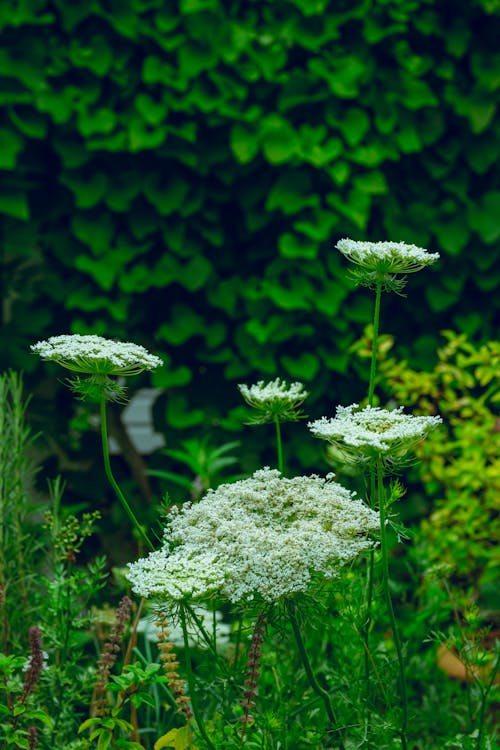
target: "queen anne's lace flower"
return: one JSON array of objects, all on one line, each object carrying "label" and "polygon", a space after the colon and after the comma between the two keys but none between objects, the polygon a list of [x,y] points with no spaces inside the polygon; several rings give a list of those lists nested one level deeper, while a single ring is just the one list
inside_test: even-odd
[{"label": "queen anne's lace flower", "polygon": [[402,242],[393,242],[387,241],[377,242],[355,241],[348,239],[342,239],[335,245],[350,261],[368,270],[382,273],[401,274],[416,272],[433,263],[439,259],[439,253],[430,253],[426,249]]},{"label": "queen anne's lace flower", "polygon": [[405,454],[432,429],[443,421],[440,416],[416,416],[404,414],[401,408],[390,410],[370,406],[360,409],[358,403],[345,407],[338,405],[335,418],[322,418],[307,425],[315,436],[325,439],[351,457],[365,456],[369,458],[380,456],[390,459],[399,458]]},{"label": "queen anne's lace flower", "polygon": [[149,353],[144,347],[131,343],[118,342],[95,335],[76,335],[55,336],[32,345],[31,349],[39,354],[42,359],[54,361],[66,368],[79,373],[112,375],[123,376],[134,375],[146,370],[151,370],[162,364],[162,360],[158,357]]},{"label": "queen anne's lace flower", "polygon": [[261,380],[257,384],[250,386],[242,384],[238,385],[239,390],[247,403],[258,411],[260,415],[252,420],[261,423],[271,421],[277,417],[281,421],[295,421],[302,416],[299,407],[309,394],[305,389],[303,384],[299,382],[288,383],[277,378],[267,383]]},{"label": "queen anne's lace flower", "polygon": [[373,288],[379,285],[385,290],[400,292],[406,283],[405,274],[416,272],[436,262],[440,258],[439,253],[430,253],[425,249],[408,243],[386,241],[378,242],[356,241],[349,239],[341,239],[336,245],[337,249],[352,262],[358,266],[357,270],[352,272],[355,279],[359,284]]},{"label": "queen anne's lace flower", "polygon": [[379,528],[379,515],[334,481],[332,474],[325,478],[314,476],[289,479],[282,477],[278,471],[267,468],[256,472],[252,477],[211,490],[197,504],[185,506],[174,512],[166,529],[164,547],[131,564],[127,575],[135,592],[146,597],[155,596],[174,601],[216,593],[234,602],[251,599],[257,595],[270,602],[307,590],[315,573],[330,579],[337,575],[341,566],[372,545],[367,536]]}]

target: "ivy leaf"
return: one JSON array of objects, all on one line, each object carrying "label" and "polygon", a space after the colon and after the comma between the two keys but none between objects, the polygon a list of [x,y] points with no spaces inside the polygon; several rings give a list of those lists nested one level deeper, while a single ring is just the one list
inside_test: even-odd
[{"label": "ivy leaf", "polygon": [[4,128],[0,128],[0,168],[7,169],[12,169],[16,167],[18,154],[22,151],[24,144],[24,139],[11,129]]},{"label": "ivy leaf", "polygon": [[0,213],[24,221],[29,220],[30,216],[29,206],[26,193],[19,190],[5,190],[4,188],[0,188]]},{"label": "ivy leaf", "polygon": [[230,135],[230,144],[232,152],[240,163],[245,164],[253,160],[259,151],[260,141],[258,134],[246,127],[238,124],[232,127]]},{"label": "ivy leaf", "polygon": [[320,363],[318,357],[312,353],[304,352],[297,359],[286,355],[281,358],[281,361],[286,370],[291,376],[300,380],[311,381],[320,369]]},{"label": "ivy leaf", "polygon": [[468,218],[469,224],[480,236],[488,244],[495,242],[500,236],[500,224],[499,220],[500,212],[500,191],[491,191],[483,195],[481,199],[469,206],[468,213]]}]

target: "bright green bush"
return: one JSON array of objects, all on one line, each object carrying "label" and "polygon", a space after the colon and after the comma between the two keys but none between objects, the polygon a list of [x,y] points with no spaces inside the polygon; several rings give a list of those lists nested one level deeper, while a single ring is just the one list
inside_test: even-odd
[{"label": "bright green bush", "polygon": [[[446,272],[414,281],[408,318],[400,325],[391,300],[386,313],[399,339],[420,359],[436,342],[434,330],[449,325],[488,336],[499,299],[489,294],[499,283],[498,255],[500,191],[498,180],[499,122],[495,116],[500,82],[498,40],[500,8],[497,0],[479,0],[461,5],[433,0],[387,0],[381,2],[190,0],[168,5],[162,0],[42,0],[36,3],[5,0],[0,8],[2,96],[0,131],[1,209],[4,226],[3,357],[10,366],[32,370],[36,365],[26,352],[30,341],[70,330],[137,340],[167,354],[169,366],[154,384],[172,390],[186,387],[187,401],[171,398],[164,419],[170,428],[216,424],[237,401],[219,383],[276,374],[314,383],[318,399],[353,400],[346,352],[369,305],[340,275],[341,260],[331,248],[332,238],[343,236],[401,239],[443,252]],[[208,391],[214,394],[213,414],[198,408]]]},{"label": "bright green bush", "polygon": [[[482,592],[491,606],[499,571],[497,549],[500,526],[498,516],[498,500],[500,492],[500,433],[498,417],[499,392],[500,342],[492,341],[477,346],[464,335],[444,331],[445,343],[438,351],[438,361],[433,370],[426,372],[418,371],[390,356],[383,358],[380,369],[383,380],[397,401],[423,414],[441,414],[445,426],[421,443],[417,452],[420,461],[415,468],[431,503],[430,515],[422,520],[418,552],[422,569],[434,565],[444,565],[448,576],[466,593],[476,599]],[[382,345],[388,352],[392,342],[387,338]]]}]

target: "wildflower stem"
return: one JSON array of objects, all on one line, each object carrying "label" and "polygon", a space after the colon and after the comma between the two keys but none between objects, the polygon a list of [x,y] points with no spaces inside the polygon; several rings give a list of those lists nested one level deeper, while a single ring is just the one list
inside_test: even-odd
[{"label": "wildflower stem", "polygon": [[277,455],[278,466],[277,467],[281,474],[283,474],[283,454],[281,432],[281,428],[279,418],[278,416],[275,416],[274,419],[276,430]]},{"label": "wildflower stem", "polygon": [[191,699],[191,705],[194,718],[200,734],[210,750],[217,750],[207,735],[203,719],[199,711],[198,701],[196,695],[190,653],[189,637],[187,627],[186,612],[182,604],[179,608],[180,620],[183,636],[185,656],[186,675],[189,695]]},{"label": "wildflower stem", "polygon": [[408,707],[407,709],[407,695],[404,660],[398,627],[393,607],[389,584],[389,567],[387,541],[386,526],[386,500],[384,482],[384,472],[382,460],[380,458],[377,462],[377,478],[380,518],[380,544],[382,559],[382,567],[383,585],[387,609],[398,659],[401,705],[402,714],[400,735],[402,749],[406,750],[407,746],[406,736]]},{"label": "wildflower stem", "polygon": [[378,346],[377,345],[379,330],[380,311],[382,286],[381,281],[376,284],[375,303],[373,321],[372,346],[371,360],[369,382],[368,403],[371,407],[373,404],[375,380]]},{"label": "wildflower stem", "polygon": [[[302,662],[311,687],[317,695],[321,697],[324,703],[327,715],[330,721],[333,731],[339,733],[338,722],[333,709],[328,692],[320,685],[315,676],[311,666],[297,620],[293,605],[289,604],[287,609],[290,620],[296,641],[300,657]],[[338,740],[340,750],[345,750],[345,746],[341,737],[339,735]]]},{"label": "wildflower stem", "polygon": [[146,545],[151,551],[155,548],[141,526],[120,489],[113,475],[111,468],[109,452],[107,428],[106,403],[106,399],[103,394],[100,399],[100,416],[103,458],[106,475],[117,497],[137,532]]},{"label": "wildflower stem", "polygon": [[497,653],[495,661],[491,671],[489,680],[487,686],[480,685],[481,693],[481,700],[479,716],[479,722],[476,746],[476,750],[482,750],[486,707],[488,695],[495,681],[498,670],[500,666],[500,654]]},{"label": "wildflower stem", "polygon": [[[365,623],[362,633],[364,645],[365,657],[365,675],[366,697],[368,699],[370,687],[369,633],[371,625],[372,613],[374,569],[374,549],[372,548],[369,553],[367,565],[366,608]],[[369,407],[373,405],[378,346],[377,347],[379,329],[382,283],[378,282],[376,288],[373,322],[371,362],[369,379],[368,400]],[[370,494],[369,496],[370,506],[373,507],[374,503],[376,484],[375,470],[372,466],[370,469]]]}]

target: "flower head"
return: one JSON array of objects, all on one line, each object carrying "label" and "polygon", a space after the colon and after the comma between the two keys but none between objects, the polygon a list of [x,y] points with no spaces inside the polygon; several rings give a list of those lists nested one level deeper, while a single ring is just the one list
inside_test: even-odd
[{"label": "flower head", "polygon": [[276,417],[281,421],[296,421],[303,416],[299,408],[309,394],[304,388],[303,384],[299,382],[287,383],[278,378],[267,383],[260,381],[256,384],[251,386],[240,384],[238,387],[245,401],[259,412],[258,416],[253,418],[252,422],[261,424],[274,421]]},{"label": "flower head", "polygon": [[129,565],[128,578],[136,592],[145,597],[156,596],[171,602],[213,594],[221,595],[233,602],[249,600],[257,595],[270,603],[308,589],[315,574],[330,578],[336,576],[343,565],[373,544],[367,536],[378,529],[379,516],[329,476],[325,478],[314,476],[289,479],[281,476],[279,471],[266,468],[256,472],[249,478],[210,490],[197,504],[184,506],[174,512],[165,531],[165,540],[162,548]]},{"label": "flower head", "polygon": [[416,416],[404,414],[401,408],[390,410],[370,406],[360,409],[357,403],[346,407],[338,406],[335,418],[324,417],[309,424],[308,427],[315,436],[326,440],[337,447],[348,458],[362,458],[371,459],[380,457],[390,460],[401,458],[421,439],[443,420],[438,416]]},{"label": "flower head", "polygon": [[69,381],[72,388],[81,398],[99,400],[103,396],[110,400],[122,400],[126,390],[117,383],[111,380],[110,376],[129,376],[153,369],[162,364],[162,360],[148,352],[144,347],[131,343],[119,342],[94,335],[76,335],[55,336],[32,345],[31,349],[40,355],[42,359],[53,361],[74,372],[90,376],[86,378],[77,377]]},{"label": "flower head", "polygon": [[347,258],[359,267],[358,271],[354,273],[356,280],[365,286],[374,287],[377,283],[381,283],[383,288],[398,291],[405,285],[405,279],[397,279],[398,275],[416,272],[436,262],[440,258],[439,253],[430,253],[426,249],[402,242],[393,242],[389,241],[375,242],[354,241],[350,239],[341,239],[336,245],[337,249]]},{"label": "flower head", "polygon": [[131,343],[119,342],[94,335],[76,335],[55,336],[32,345],[31,349],[40,354],[42,359],[54,361],[62,366],[75,372],[90,374],[100,374],[126,376],[134,375],[146,370],[151,370],[162,364],[162,360],[158,357],[149,353],[144,347]]}]

